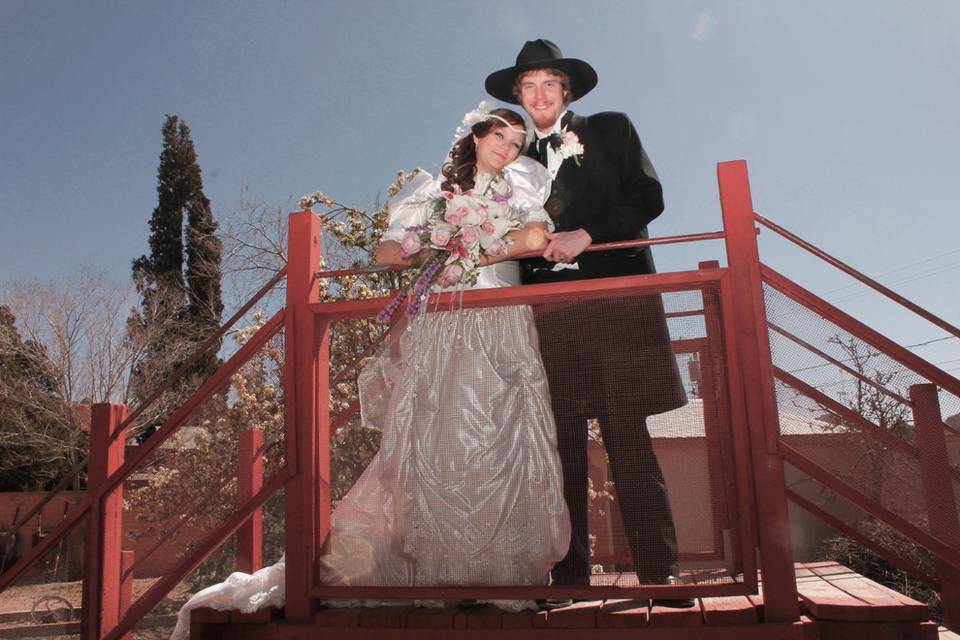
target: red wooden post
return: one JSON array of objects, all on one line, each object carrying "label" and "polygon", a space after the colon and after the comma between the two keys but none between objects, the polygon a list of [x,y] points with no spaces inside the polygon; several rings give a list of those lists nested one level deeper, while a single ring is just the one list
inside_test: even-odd
[{"label": "red wooden post", "polygon": [[[245,429],[240,434],[238,448],[238,479],[237,502],[241,505],[251,498],[263,487],[263,457],[261,449],[263,442],[263,432],[256,429]],[[253,512],[248,520],[237,531],[237,551],[236,566],[238,571],[251,573],[263,567],[263,511],[259,508]]]},{"label": "red wooden post", "polygon": [[[122,534],[122,483],[113,491],[105,495],[89,514],[87,523],[86,554],[83,581],[81,627],[81,636],[86,640],[98,640],[119,623],[121,606]],[[91,416],[90,451],[88,465],[88,492],[94,492],[106,482],[107,478],[123,464],[125,441],[122,435],[113,437],[117,429],[126,417],[126,406],[112,403],[93,404]]]},{"label": "red wooden post", "polygon": [[[713,498],[715,525],[728,534],[721,542],[730,542],[731,557],[727,558],[725,547],[721,546],[720,551],[728,567],[737,571],[748,571],[742,566],[743,550],[741,546],[744,538],[750,535],[750,529],[742,526],[750,520],[739,517],[738,488],[730,415],[730,407],[723,390],[727,368],[721,358],[723,352],[720,305],[716,289],[711,288],[701,291],[706,339],[706,348],[700,351],[700,391],[703,404],[703,416],[712,484],[712,490],[718,492]],[[698,270],[719,269],[719,260],[698,262]]]},{"label": "red wooden post", "polygon": [[312,212],[300,212],[289,215],[287,298],[285,313],[285,403],[287,464],[295,467],[295,477],[287,484],[285,529],[286,565],[286,620],[300,622],[310,622],[315,607],[307,594],[313,583],[319,549],[329,530],[330,500],[329,440],[329,382],[328,367],[329,327],[326,321],[319,322],[308,307],[319,300],[318,280],[315,275],[320,265],[320,221]]},{"label": "red wooden post", "polygon": [[[960,547],[960,526],[949,456],[945,438],[936,384],[915,384],[909,388],[915,427],[915,443],[920,453],[920,468],[924,497],[929,520],[929,532],[946,544],[956,548]],[[941,585],[941,596],[946,626],[955,631],[960,629],[960,570],[941,560],[936,563]]]},{"label": "red wooden post", "polygon": [[[118,615],[121,620],[129,610],[133,600],[133,594],[134,578],[132,570],[134,563],[134,551],[130,550],[123,550],[121,553],[121,574],[119,596],[119,608]],[[121,636],[119,640],[131,640],[132,635],[128,632]]]},{"label": "red wooden post", "polygon": [[745,391],[744,404],[753,458],[753,469],[766,621],[774,622],[796,621],[799,615],[782,458],[779,451],[779,423],[756,236],[757,232],[745,160],[718,163],[718,179],[733,300],[734,341],[738,349],[742,387]]}]

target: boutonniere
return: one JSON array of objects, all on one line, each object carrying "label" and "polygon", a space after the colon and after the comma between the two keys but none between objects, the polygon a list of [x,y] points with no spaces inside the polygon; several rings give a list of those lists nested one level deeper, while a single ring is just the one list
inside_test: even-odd
[{"label": "boutonniere", "polygon": [[558,152],[563,160],[572,157],[579,168],[580,165],[580,159],[584,153],[584,148],[575,132],[567,130],[565,126],[560,133],[552,133],[548,138],[548,142],[553,150]]}]

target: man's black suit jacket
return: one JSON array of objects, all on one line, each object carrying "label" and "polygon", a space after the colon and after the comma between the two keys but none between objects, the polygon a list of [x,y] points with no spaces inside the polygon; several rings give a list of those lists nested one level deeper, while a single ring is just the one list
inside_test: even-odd
[{"label": "man's black suit jacket", "polygon": [[[555,179],[545,208],[554,221],[557,231],[571,231],[583,227],[590,235],[594,244],[617,241],[647,238],[647,225],[661,213],[664,207],[662,189],[654,169],[629,118],[624,113],[604,112],[585,117],[567,111],[561,124],[577,135],[584,149],[578,165],[573,157],[564,160]],[[650,249],[642,248],[629,250],[584,253],[578,258],[579,270],[564,270],[546,273],[551,264],[539,258],[524,261],[524,282],[537,282],[654,273],[655,269]],[[531,145],[530,154],[535,155],[535,145]]]}]

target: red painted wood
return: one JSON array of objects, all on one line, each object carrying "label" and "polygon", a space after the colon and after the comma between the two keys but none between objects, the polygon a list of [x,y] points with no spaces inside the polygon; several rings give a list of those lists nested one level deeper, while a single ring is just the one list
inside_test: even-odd
[{"label": "red painted wood", "polygon": [[248,358],[274,335],[284,321],[284,310],[277,313],[215,373],[213,377],[203,384],[185,405],[176,411],[153,436],[135,450],[132,456],[97,489],[88,488],[85,499],[37,545],[0,576],[0,592],[19,579],[36,560],[61,540],[65,534],[75,526],[78,521],[89,513],[92,506],[105,495],[123,482],[173,433],[201,402],[219,389]]},{"label": "red painted wood", "polygon": [[651,603],[649,623],[649,627],[691,627],[703,625],[704,621],[700,601],[694,598],[693,606],[686,608],[678,608],[655,605],[655,601]]},{"label": "red painted wood", "polygon": [[547,611],[547,628],[596,628],[596,618],[602,604],[601,600],[588,601],[574,602],[571,606]]},{"label": "red painted wood", "polygon": [[285,546],[287,557],[297,559],[286,566],[286,619],[296,622],[312,620],[315,606],[307,595],[313,584],[316,559],[329,523],[329,424],[327,355],[329,336],[328,324],[315,322],[309,308],[319,300],[319,280],[314,276],[320,261],[320,219],[312,213],[302,212],[289,215],[288,266],[285,335],[286,453],[288,463],[292,463],[295,475],[286,492]]},{"label": "red painted wood", "polygon": [[[232,640],[314,640],[332,638],[339,640],[564,640],[813,640],[814,636],[804,635],[805,625],[809,627],[812,623],[799,621],[795,623],[760,624],[744,626],[648,628],[562,629],[543,628],[529,629],[473,629],[367,628],[349,627],[334,629],[321,629],[304,625],[289,625],[279,624],[274,627],[265,626],[256,633],[250,625],[232,627],[245,635],[224,635]],[[857,640],[872,640],[865,636],[857,636]]]},{"label": "red painted wood", "polygon": [[[237,499],[241,506],[262,488],[264,463],[262,450],[263,444],[263,432],[256,429],[245,429],[239,435],[238,452]],[[236,566],[238,571],[251,574],[263,567],[263,511],[259,508],[253,511],[249,520],[237,530],[237,549]]]},{"label": "red painted wood", "polygon": [[501,618],[501,622],[503,629],[539,629],[546,628],[548,613],[547,611],[529,611],[513,612],[503,611]]},{"label": "red painted wood", "polygon": [[872,621],[924,621],[929,619],[930,613],[925,605],[916,601],[912,601],[908,598],[894,596],[882,586],[860,575],[855,574],[844,576],[840,575],[827,578],[830,584],[855,597],[871,605],[869,613]]},{"label": "red painted wood", "polygon": [[[960,524],[949,454],[946,443],[937,387],[932,384],[918,384],[910,386],[909,393],[912,401],[916,443],[921,455],[921,477],[930,530],[932,534],[954,549],[960,548]],[[941,584],[941,596],[945,625],[955,631],[960,630],[960,573],[955,566],[949,566],[942,558],[938,558],[938,572]]]},{"label": "red painted wood", "polygon": [[[134,409],[121,425],[121,430],[125,430],[134,423],[141,413],[173,386],[173,384],[189,371],[204,354],[215,344],[219,345],[227,331],[240,319],[275,286],[287,275],[285,266],[274,276],[221,326],[217,331],[210,335],[198,349],[165,380],[163,384],[152,392],[150,396]],[[157,433],[150,437],[156,437]]]},{"label": "red painted wood", "polygon": [[952,376],[835,307],[766,265],[761,265],[763,280],[771,286],[791,299],[824,317],[846,331],[862,339],[928,380],[956,395],[960,396],[960,380]]},{"label": "red painted wood", "polygon": [[767,324],[770,329],[814,354],[819,358],[842,370],[852,377],[871,387],[880,393],[910,407],[910,400],[890,390],[870,377],[861,373],[837,359],[831,356],[815,346],[768,320]]},{"label": "red painted wood", "polygon": [[[637,295],[698,288],[705,283],[716,282],[726,270],[704,270],[676,272],[528,285],[491,289],[476,289],[458,293],[432,294],[428,308],[448,309],[455,302],[458,307],[475,308],[524,304],[561,303],[577,300],[587,300],[616,295]],[[375,316],[387,303],[388,297],[359,300],[346,300],[311,304],[311,311],[329,320]]]},{"label": "red painted wood", "polygon": [[931,631],[930,625],[918,623],[892,623],[857,621],[840,621],[826,620],[817,622],[821,640],[936,640],[937,636],[935,625]]},{"label": "red painted wood", "polygon": [[402,627],[405,617],[414,608],[405,606],[397,606],[393,607],[383,607],[362,609],[359,613],[359,619],[358,626],[366,628],[393,628]]},{"label": "red painted wood", "polygon": [[[117,626],[121,613],[122,529],[123,489],[121,484],[103,497],[91,511],[87,523],[86,553],[83,580],[81,625],[83,637],[93,640],[101,638]],[[117,404],[100,403],[92,405],[88,472],[88,491],[94,491],[105,486],[110,475],[123,464],[125,441],[113,437],[126,415],[126,406]]]},{"label": "red painted wood", "polygon": [[921,568],[879,544],[855,528],[821,508],[804,497],[788,489],[787,494],[791,501],[827,524],[866,547],[886,561],[900,569],[912,577],[939,590],[939,580],[931,576]]},{"label": "red painted wood", "polygon": [[[134,551],[130,550],[125,550],[121,552],[121,568],[119,610],[118,612],[121,619],[125,616],[129,610],[133,601],[134,573],[133,574],[134,558]],[[131,640],[132,634],[128,632],[121,637],[120,640]]]},{"label": "red painted wood", "polygon": [[[740,527],[733,524],[741,521],[739,514],[735,451],[729,402],[724,383],[727,371],[723,357],[722,330],[719,300],[719,288],[706,287],[701,291],[706,337],[703,348],[699,351],[701,390],[705,433],[708,443],[708,463],[710,471],[714,528],[714,544],[721,557],[725,555],[723,532],[727,533],[732,554],[728,561],[734,572],[742,571],[741,534]],[[704,269],[718,268],[717,261],[700,262],[697,268]]]},{"label": "red painted wood", "polygon": [[267,608],[248,613],[237,611],[230,611],[230,622],[236,624],[260,624],[267,623],[280,618],[280,612],[274,608]]},{"label": "red painted wood", "polygon": [[789,373],[775,367],[775,375],[777,379],[814,400],[828,410],[841,418],[852,426],[889,446],[915,458],[919,457],[919,452],[914,445],[885,431],[855,411],[831,398],[812,386]]},{"label": "red painted wood", "polygon": [[407,614],[405,624],[406,628],[437,629],[453,629],[456,610],[450,607],[439,608],[419,607]]},{"label": "red painted wood", "polygon": [[733,597],[701,598],[701,607],[704,624],[718,626],[756,623],[758,619],[757,609],[747,597],[741,596],[731,596]]},{"label": "red painted wood", "polygon": [[[756,548],[759,544],[759,529],[754,481],[753,463],[747,418],[745,382],[740,374],[743,366],[739,352],[736,332],[734,291],[729,271],[720,281],[720,302],[726,365],[726,382],[731,434],[736,465],[738,504],[741,517],[739,524],[741,539],[741,566],[745,585],[750,593],[756,593],[759,588]],[[731,595],[735,594],[715,594],[701,593],[700,596]]]},{"label": "red painted wood", "polygon": [[[594,244],[587,247],[586,252],[618,250],[633,248],[721,239],[725,236],[723,231],[658,237],[654,238]],[[406,270],[408,268],[375,266],[333,270],[323,270],[315,273],[317,278],[333,278],[346,276],[368,274],[373,272],[380,273]],[[535,251],[515,255],[515,259],[540,256],[540,252]]]},{"label": "red painted wood", "polygon": [[337,608],[320,608],[314,615],[314,626],[321,627],[352,627],[359,626],[359,617],[363,609],[359,608]]},{"label": "red painted wood", "polygon": [[136,601],[114,630],[105,636],[105,640],[115,640],[128,631],[141,619],[147,615],[174,587],[212,553],[219,549],[242,524],[253,510],[259,507],[290,480],[289,470],[285,466],[244,506],[240,508],[224,522],[209,533],[204,541],[159,579],[142,595]]},{"label": "red painted wood", "polygon": [[872,620],[871,605],[831,584],[821,577],[814,574],[809,576],[799,576],[796,581],[799,596],[804,601],[804,608],[812,617],[822,620],[841,620],[864,621]]},{"label": "red painted wood", "polygon": [[867,285],[885,296],[910,310],[956,337],[960,337],[960,329],[926,310],[862,273],[856,270],[799,237],[760,215],[755,213],[756,220],[782,236]]},{"label": "red painted wood", "polygon": [[604,601],[596,616],[596,627],[601,628],[629,628],[633,629],[645,627],[649,624],[649,601],[645,600],[625,599],[613,599]]},{"label": "red painted wood", "polygon": [[454,619],[454,628],[480,629],[502,629],[502,611],[493,605],[488,605],[472,609],[467,609],[456,613]]},{"label": "red painted wood", "polygon": [[[540,587],[488,587],[484,586],[464,587],[415,587],[416,598],[453,600],[478,599],[569,599],[590,600],[612,598],[633,598],[637,599],[697,597],[705,594],[710,596],[745,595],[753,588],[745,581],[741,583],[726,583],[675,585],[640,585],[632,587],[603,586],[577,587],[546,586]],[[312,598],[336,598],[409,599],[412,595],[412,587],[376,587],[317,586],[308,591]]]},{"label": "red painted wood", "polygon": [[220,633],[212,632],[208,632],[208,625],[224,625],[230,622],[230,612],[226,611],[219,611],[208,608],[199,608],[191,611],[190,622],[190,638],[193,640],[203,640],[211,636],[220,637]]},{"label": "red painted wood", "polygon": [[960,566],[960,550],[949,546],[899,515],[887,509],[858,490],[842,481],[825,468],[785,442],[781,446],[785,460],[822,484],[833,490],[864,511],[880,519],[885,523],[953,564]]},{"label": "red painted wood", "polygon": [[734,305],[735,334],[742,360],[740,374],[746,394],[745,405],[754,463],[753,469],[757,504],[761,563],[765,576],[763,586],[767,620],[779,622],[796,621],[799,615],[795,583],[793,579],[793,560],[782,463],[778,446],[779,430],[777,408],[756,237],[757,233],[745,161],[735,161],[718,164],[718,179],[726,236],[726,243]]}]

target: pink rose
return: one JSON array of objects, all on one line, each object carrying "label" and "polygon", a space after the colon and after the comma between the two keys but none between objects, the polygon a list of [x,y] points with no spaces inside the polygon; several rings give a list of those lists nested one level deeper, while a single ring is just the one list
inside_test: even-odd
[{"label": "pink rose", "polygon": [[444,286],[449,286],[454,285],[460,282],[464,272],[463,268],[457,264],[449,264],[444,269],[441,275],[441,280]]},{"label": "pink rose", "polygon": [[444,219],[448,222],[455,225],[459,225],[463,219],[469,212],[466,206],[462,206],[455,209],[450,208],[445,213]]},{"label": "pink rose", "polygon": [[477,227],[468,225],[461,228],[459,235],[463,243],[469,247],[471,247],[477,244],[480,238],[480,232]]},{"label": "pink rose", "polygon": [[482,231],[487,234],[493,234],[495,230],[494,224],[489,221],[485,221],[481,226]]},{"label": "pink rose", "polygon": [[430,238],[431,244],[439,248],[444,248],[449,242],[452,236],[451,232],[449,229],[442,227],[436,227],[431,231]]},{"label": "pink rose", "polygon": [[417,253],[421,250],[422,244],[418,234],[409,232],[404,235],[401,244],[401,252],[404,257],[408,257]]},{"label": "pink rose", "polygon": [[495,256],[499,255],[505,251],[507,247],[506,243],[502,239],[498,239],[490,243],[490,244],[485,250],[486,254],[490,256]]}]

